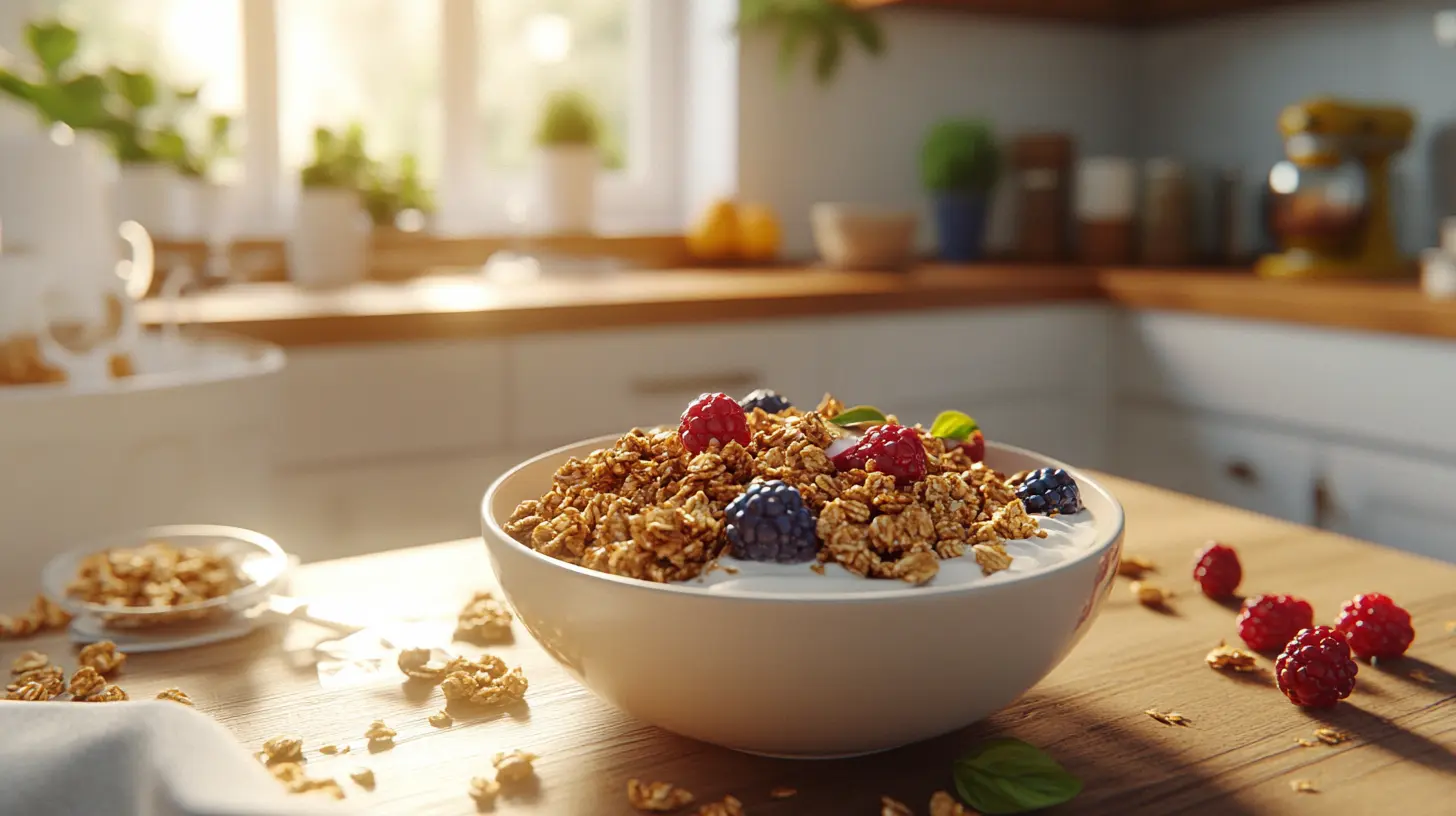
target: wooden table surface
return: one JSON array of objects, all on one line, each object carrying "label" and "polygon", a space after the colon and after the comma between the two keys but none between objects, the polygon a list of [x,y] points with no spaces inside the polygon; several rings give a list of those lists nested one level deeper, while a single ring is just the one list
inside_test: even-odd
[{"label": "wooden table surface", "polygon": [[[734,794],[751,814],[875,814],[880,795],[894,796],[924,815],[931,792],[951,788],[950,762],[969,746],[993,736],[1015,736],[1047,750],[1086,783],[1080,797],[1048,813],[1388,814],[1451,813],[1456,781],[1456,568],[1119,479],[1107,479],[1128,513],[1127,553],[1151,557],[1162,570],[1151,579],[1177,593],[1165,614],[1137,605],[1121,577],[1090,633],[1062,665],[1018,702],[984,722],[952,735],[877,756],[841,761],[783,761],[748,756],[683,739],[631,720],[598,701],[561,671],[518,625],[515,644],[490,650],[523,667],[530,681],[527,709],[433,728],[425,719],[443,705],[439,689],[404,684],[392,665],[350,683],[322,685],[311,646],[324,635],[309,625],[261,631],[239,641],[169,654],[133,656],[118,681],[136,699],[178,685],[252,749],[276,734],[303,736],[311,775],[338,775],[353,806],[377,814],[468,814],[476,811],[466,792],[469,777],[488,774],[491,754],[518,748],[538,753],[539,788],[495,805],[500,814],[629,814],[624,788],[630,777],[674,782],[693,791],[701,803]],[[1208,669],[1203,656],[1222,639],[1235,644],[1234,611],[1199,595],[1189,577],[1191,554],[1210,537],[1234,544],[1244,560],[1246,592],[1288,592],[1312,601],[1320,622],[1330,622],[1340,602],[1359,592],[1385,591],[1413,613],[1418,634],[1408,657],[1376,668],[1362,664],[1356,692],[1332,711],[1296,709],[1262,675],[1230,675]],[[362,602],[384,614],[438,616],[446,622],[473,591],[493,586],[480,542],[462,541],[305,566],[294,589],[307,596]],[[0,658],[8,661],[26,647],[47,651],[70,668],[74,661],[62,638],[0,642]],[[370,754],[361,735],[376,717],[400,732],[395,748]],[[1349,732],[1351,740],[1338,746],[1297,744],[1323,725]],[[1178,711],[1193,721],[1190,727],[1164,726],[1142,713],[1149,708]],[[366,793],[344,777],[358,765],[374,769],[378,787]],[[351,754],[329,757],[317,751],[325,743],[351,744]],[[769,790],[791,785],[799,795],[774,801]],[[1320,793],[1296,793],[1293,781],[1310,780]]]},{"label": "wooden table surface", "polygon": [[1456,339],[1456,301],[1426,298],[1412,282],[1266,281],[1246,272],[1175,269],[1130,269],[1061,265],[1015,265],[990,263],[967,266],[927,265],[905,273],[838,271],[812,268],[628,270],[595,277],[565,275],[493,285],[478,274],[439,275],[392,283],[371,282],[329,291],[306,291],[285,283],[238,285],[190,296],[178,307],[157,299],[140,304],[140,319],[151,326],[175,319],[290,347],[507,336],[529,333],[726,322],[959,307],[1033,305],[1071,301],[1108,302],[1129,308],[1167,310],[1342,329]]}]

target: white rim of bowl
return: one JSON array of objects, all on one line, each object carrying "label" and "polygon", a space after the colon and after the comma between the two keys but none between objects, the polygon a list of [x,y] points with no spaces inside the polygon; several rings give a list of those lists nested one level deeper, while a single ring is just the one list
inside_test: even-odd
[{"label": "white rim of bowl", "polygon": [[[252,582],[226,595],[191,604],[170,607],[110,606],[77,600],[62,591],[60,596],[51,599],[73,614],[117,616],[154,616],[203,611],[229,606],[238,599],[261,592],[266,593],[288,570],[288,555],[273,538],[256,531],[232,526],[191,524],[147,527],[132,532],[109,537],[97,547],[78,548],[54,556],[42,570],[43,586],[50,583],[45,578],[66,559],[77,561],[95,553],[126,545],[119,543],[123,540],[138,542],[128,546],[136,547],[155,539],[206,537],[232,539],[256,546],[265,553],[268,561],[279,565],[271,579],[265,582]],[[62,587],[74,578],[73,574],[58,585]]]},{"label": "white rim of bowl", "polygon": [[567,451],[587,445],[602,447],[616,442],[621,435],[606,435],[561,446],[521,462],[493,481],[481,501],[481,516],[490,532],[534,558],[590,579],[602,580],[647,592],[665,592],[688,597],[748,602],[805,603],[874,603],[939,598],[951,595],[996,592],[1071,568],[1086,561],[1099,558],[1121,538],[1125,530],[1125,511],[1114,495],[1089,475],[1056,459],[1019,447],[988,441],[987,447],[1043,460],[1041,467],[1063,468],[1077,481],[1080,491],[1090,487],[1102,496],[1113,510],[1112,518],[1107,520],[1105,534],[1101,532],[1101,523],[1097,522],[1097,543],[1082,554],[1042,570],[1027,573],[994,583],[937,587],[933,586],[895,588],[873,593],[847,592],[814,594],[737,590],[708,591],[679,583],[659,583],[593,570],[542,554],[506,533],[490,510],[495,494],[505,482],[522,470],[546,459],[564,456]]}]

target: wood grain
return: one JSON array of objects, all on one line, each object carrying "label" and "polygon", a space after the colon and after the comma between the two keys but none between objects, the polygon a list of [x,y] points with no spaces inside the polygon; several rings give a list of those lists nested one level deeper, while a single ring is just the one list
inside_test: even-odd
[{"label": "wood grain", "polygon": [[1438,338],[1456,338],[1456,301],[1430,299],[1410,283],[1382,282],[1265,281],[1246,272],[989,264],[972,266],[928,265],[908,273],[851,272],[804,267],[769,270],[682,269],[622,272],[589,277],[561,275],[524,283],[490,284],[478,275],[444,274],[389,284],[373,282],[333,291],[304,291],[287,284],[256,284],[229,287],[188,297],[177,312],[165,301],[145,301],[138,306],[142,321],[154,326],[178,313],[184,321],[289,347],[355,343],[381,343],[680,324],[699,324],[926,309],[1103,300],[1128,308],[1173,310],[1227,317]]},{"label": "wood grain", "polygon": [[[1063,813],[1327,814],[1337,801],[1341,814],[1447,814],[1456,781],[1456,641],[1444,623],[1456,620],[1456,567],[1106,476],[1128,512],[1127,552],[1152,558],[1161,568],[1151,579],[1177,593],[1165,614],[1135,604],[1120,578],[1091,631],[1065,662],[1021,700],[979,725],[945,737],[877,756],[833,762],[795,762],[752,757],[682,739],[628,719],[590,696],[527,637],[493,651],[523,667],[530,680],[529,708],[434,729],[424,719],[443,704],[438,690],[405,685],[391,667],[352,686],[321,688],[310,648],[322,635],[307,625],[261,632],[240,641],[164,655],[134,655],[119,681],[136,699],[179,685],[250,748],[282,732],[304,737],[311,773],[340,775],[361,764],[374,769],[379,785],[369,794],[344,781],[351,804],[377,814],[467,814],[476,812],[465,792],[469,777],[485,772],[492,752],[520,748],[540,753],[538,790],[499,802],[500,814],[631,814],[623,792],[629,777],[666,780],[688,787],[703,801],[733,793],[753,815],[874,813],[881,794],[901,799],[923,814],[931,792],[950,787],[951,760],[979,740],[1002,735],[1024,739],[1047,750],[1086,783],[1083,793]],[[1189,576],[1192,552],[1213,536],[1239,547],[1249,592],[1289,592],[1310,600],[1320,621],[1331,620],[1340,602],[1359,592],[1386,591],[1413,612],[1418,635],[1408,657],[1377,668],[1362,664],[1356,693],[1332,711],[1307,712],[1290,705],[1265,677],[1221,674],[1204,666],[1203,655],[1221,640],[1236,641],[1232,609],[1199,595]],[[365,603],[385,614],[450,617],[461,602],[493,582],[481,543],[465,541],[305,566],[294,589],[304,595]],[[24,648],[39,648],[73,667],[69,647],[53,636],[0,644],[0,660],[10,661]],[[361,734],[378,717],[401,733],[395,748],[370,755]],[[1354,739],[1339,746],[1300,747],[1296,741],[1327,725],[1349,732]],[[1194,722],[1186,728],[1161,725],[1142,713],[1147,708],[1178,711]],[[349,744],[351,754],[326,758],[316,749],[326,743]],[[779,784],[799,789],[795,798],[772,801],[767,792]],[[1319,795],[1295,793],[1291,782],[1311,779]],[[1012,620],[926,625],[1016,625]]]}]

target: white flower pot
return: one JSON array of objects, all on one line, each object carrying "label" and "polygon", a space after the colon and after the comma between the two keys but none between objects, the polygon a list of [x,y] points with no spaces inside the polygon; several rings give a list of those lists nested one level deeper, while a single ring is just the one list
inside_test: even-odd
[{"label": "white flower pot", "polygon": [[102,142],[92,134],[76,132],[68,143],[57,142],[47,130],[28,129],[0,134],[0,218],[4,218],[5,252],[27,254],[53,261],[57,267],[79,275],[106,274],[117,259],[116,226],[111,187],[115,166]]},{"label": "white flower pot", "polygon": [[193,185],[174,168],[164,164],[122,164],[119,169],[116,188],[116,216],[123,221],[132,220],[138,222],[154,235],[172,238],[196,238],[199,231]]},{"label": "white flower pot", "polygon": [[364,280],[366,276],[371,224],[357,192],[343,189],[315,188],[302,190],[287,249],[289,276],[298,285],[307,288],[328,288],[344,286]]},{"label": "white flower pot", "polygon": [[590,233],[593,227],[596,193],[596,181],[600,164],[599,150],[593,146],[556,146],[538,149],[536,153],[537,203],[536,209],[538,224],[541,230],[548,233]]}]

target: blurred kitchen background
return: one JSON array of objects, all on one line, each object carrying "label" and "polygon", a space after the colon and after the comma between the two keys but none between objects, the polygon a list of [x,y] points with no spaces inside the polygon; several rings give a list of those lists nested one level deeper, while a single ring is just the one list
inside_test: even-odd
[{"label": "blurred kitchen background", "polygon": [[675,418],[696,393],[770,387],[809,407],[826,391],[921,423],[951,407],[975,415],[989,438],[1274,516],[1456,561],[1456,292],[1456,8],[1430,0],[0,0],[0,540],[7,566],[0,593],[22,592],[50,554],[148,523],[227,523],[260,529],[308,561],[474,535],[483,489],[515,462],[553,446]]}]

